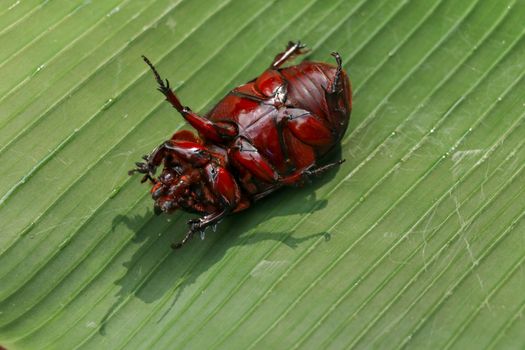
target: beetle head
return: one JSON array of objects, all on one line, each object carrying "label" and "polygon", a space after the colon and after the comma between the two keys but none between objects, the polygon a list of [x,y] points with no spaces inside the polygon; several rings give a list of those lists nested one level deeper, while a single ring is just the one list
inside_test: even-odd
[{"label": "beetle head", "polygon": [[[149,181],[154,185],[150,191],[155,202],[154,207],[156,214],[164,213],[171,213],[180,207],[191,212],[207,213],[215,211],[217,199],[209,189],[205,177],[205,166],[217,156],[212,156],[207,147],[202,146],[202,141],[192,133],[188,131],[178,131],[168,140],[152,151],[151,154],[143,157],[144,161],[136,163],[136,168],[130,171],[130,175],[137,172],[144,174],[142,182]],[[156,169],[162,166],[163,168],[159,176],[155,177]]]},{"label": "beetle head", "polygon": [[165,165],[160,175],[154,180],[154,184],[151,190],[152,197],[155,201],[154,208],[156,214],[165,213],[171,213],[180,208],[192,212],[206,213],[214,210],[216,200],[209,189],[204,180],[204,168],[181,162],[176,162],[171,159],[165,159]]}]

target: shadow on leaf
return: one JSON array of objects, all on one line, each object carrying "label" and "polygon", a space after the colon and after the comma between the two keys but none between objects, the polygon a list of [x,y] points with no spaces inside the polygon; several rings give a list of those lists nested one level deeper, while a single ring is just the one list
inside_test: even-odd
[{"label": "shadow on leaf", "polygon": [[[117,299],[107,311],[100,323],[99,333],[105,335],[107,325],[112,316],[119,311],[130,297],[136,297],[148,304],[152,303],[162,298],[168,297],[172,299],[169,307],[156,322],[161,322],[173,309],[184,290],[195,283],[199,276],[224,259],[228,250],[234,247],[253,245],[266,241],[274,241],[279,242],[293,249],[310,240],[321,237],[329,241],[330,235],[324,231],[297,238],[293,236],[294,232],[253,232],[253,228],[267,220],[275,217],[309,213],[326,207],[328,201],[317,199],[314,190],[329,181],[337,171],[331,171],[322,178],[314,180],[312,185],[301,188],[285,188],[262,200],[246,211],[233,215],[220,224],[217,232],[206,231],[207,239],[202,242],[196,237],[180,250],[171,251],[170,244],[175,238],[179,239],[186,231],[185,223],[190,216],[184,213],[176,213],[166,220],[166,216],[155,217],[153,212],[132,217],[118,215],[113,220],[113,226],[125,225],[136,233],[132,242],[141,246],[124,265],[127,270],[124,276],[113,282],[121,288],[116,295]],[[176,291],[170,296],[166,295],[172,290]],[[290,201],[294,205],[286,205]],[[157,314],[151,310],[151,315]]]}]

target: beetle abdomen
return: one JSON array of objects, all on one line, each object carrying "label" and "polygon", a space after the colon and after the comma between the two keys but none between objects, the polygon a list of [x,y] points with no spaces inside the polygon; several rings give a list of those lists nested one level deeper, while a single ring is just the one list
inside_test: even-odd
[{"label": "beetle abdomen", "polygon": [[286,176],[298,170],[309,168],[317,163],[317,158],[321,157],[339,141],[347,128],[351,106],[351,95],[349,79],[343,70],[338,89],[334,90],[333,86],[338,67],[324,63],[304,62],[298,65],[276,70],[269,69],[256,79],[233,90],[208,113],[208,118],[213,121],[233,121],[238,127],[238,137],[248,141],[271,165],[281,176]]},{"label": "beetle abdomen", "polygon": [[288,104],[304,109],[311,112],[320,118],[324,119],[330,124],[330,129],[334,132],[335,138],[334,143],[340,140],[347,128],[352,107],[350,82],[345,72],[342,70],[342,94],[338,95],[334,105],[331,104],[327,95],[332,87],[337,68],[330,64],[307,61],[295,66],[282,69],[280,72],[288,83],[287,93]]}]

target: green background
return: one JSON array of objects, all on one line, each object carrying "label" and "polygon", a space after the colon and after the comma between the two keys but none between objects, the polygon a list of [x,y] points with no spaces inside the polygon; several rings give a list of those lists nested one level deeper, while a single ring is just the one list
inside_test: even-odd
[{"label": "green background", "polygon": [[[0,4],[0,343],[9,349],[189,349],[454,348],[525,348],[524,194],[525,124],[525,0],[420,1],[416,0],[317,1],[277,0],[104,0],[4,0]],[[173,253],[168,245],[184,235],[188,214],[154,217],[147,186],[127,174],[133,163],[184,124],[182,118],[164,101],[140,55],[145,53],[171,82],[184,103],[203,112],[232,88],[260,74],[288,40],[303,40],[312,50],[308,59],[332,62],[331,51],[340,52],[354,88],[354,108],[350,125],[342,143],[343,166],[305,188],[282,190],[247,211],[225,219],[217,231]]]}]

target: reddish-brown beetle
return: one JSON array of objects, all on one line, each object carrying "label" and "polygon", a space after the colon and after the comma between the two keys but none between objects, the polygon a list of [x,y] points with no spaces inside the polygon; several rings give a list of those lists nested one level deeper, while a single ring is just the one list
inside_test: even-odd
[{"label": "reddish-brown beetle", "polygon": [[[202,232],[209,226],[217,223],[228,214],[246,209],[255,201],[264,197],[283,186],[301,184],[335,166],[339,165],[342,161],[319,166],[317,161],[339,142],[347,127],[352,106],[350,81],[341,65],[341,59],[338,53],[332,53],[336,60],[337,66],[316,62],[303,62],[299,65],[281,68],[286,61],[304,52],[304,46],[299,43],[290,42],[285,50],[277,55],[268,69],[255,79],[231,91],[204,117],[192,112],[190,108],[184,107],[171,89],[167,79],[165,83],[150,61],[143,57],[152,70],[159,85],[159,89],[170,103],[199,133],[199,137],[188,131],[179,131],[158,147],[131,171],[145,174],[141,182],[150,180],[153,185],[151,192],[155,201],[155,213],[170,213],[179,208],[204,216],[189,221],[189,231],[180,243],[173,244],[172,248],[179,248],[197,232]],[[164,167],[158,178],[154,177],[156,168],[163,163]]]}]

